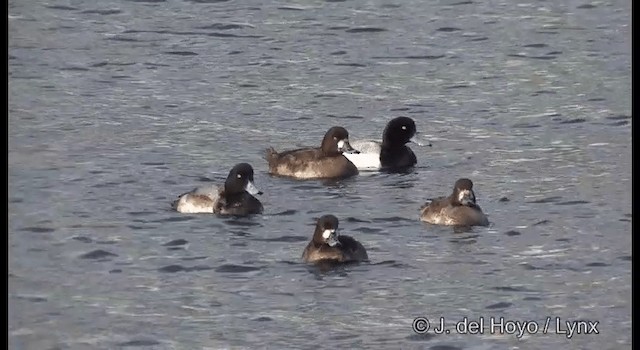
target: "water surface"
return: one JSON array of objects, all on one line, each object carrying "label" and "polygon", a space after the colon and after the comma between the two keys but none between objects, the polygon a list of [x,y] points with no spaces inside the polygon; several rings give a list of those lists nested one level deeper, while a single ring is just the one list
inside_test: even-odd
[{"label": "water surface", "polygon": [[[9,347],[15,349],[375,348],[432,349],[631,349],[631,108],[630,1],[384,1],[102,1],[73,0],[52,2],[9,2]],[[402,114],[415,119],[421,137],[434,147],[413,147],[419,165],[407,175],[370,173],[339,182],[299,181],[268,176],[262,150],[268,146],[283,149],[318,144],[330,125],[346,126],[353,138],[379,138],[387,121]],[[221,183],[234,164],[247,161],[254,166],[256,183],[263,191],[264,215],[239,219],[175,213],[168,207],[175,196],[210,181]],[[532,334],[520,339],[511,334],[416,335],[411,326],[414,317],[445,318],[449,326],[466,317],[473,320],[492,317],[543,322],[548,318],[598,321],[599,335]],[[359,239],[369,251],[370,263],[323,272],[300,263],[301,252],[312,235],[315,219],[328,212],[339,217],[342,232]],[[427,198],[448,194],[459,176],[474,180],[476,196],[493,225],[462,232],[418,222],[419,208]]]}]

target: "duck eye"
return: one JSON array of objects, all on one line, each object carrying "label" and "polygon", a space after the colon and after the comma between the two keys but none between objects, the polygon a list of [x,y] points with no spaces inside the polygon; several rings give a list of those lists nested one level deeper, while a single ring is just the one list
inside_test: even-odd
[{"label": "duck eye", "polygon": [[402,126],[402,129],[405,130],[408,128],[406,126]]},{"label": "duck eye", "polygon": [[242,175],[241,174],[237,174],[237,178],[242,178]]}]

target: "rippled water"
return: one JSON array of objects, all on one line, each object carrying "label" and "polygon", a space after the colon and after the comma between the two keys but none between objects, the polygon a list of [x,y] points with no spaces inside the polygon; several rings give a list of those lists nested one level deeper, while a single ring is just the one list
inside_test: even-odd
[{"label": "rippled water", "polygon": [[[631,349],[631,108],[630,1],[369,1],[260,1],[180,0],[93,1],[70,0],[49,2],[9,1],[9,347],[15,349],[86,349],[132,347],[166,349],[281,348],[552,349]],[[261,152],[268,146],[284,149],[317,144],[330,125],[341,125],[350,130],[351,139],[379,138],[387,120],[402,114],[414,118],[422,139],[430,141],[434,147],[412,147],[420,163],[408,174],[367,173],[341,182],[297,181],[269,176]],[[240,219],[174,213],[169,206],[175,196],[211,180],[221,183],[232,165],[248,161],[256,169],[256,183],[263,191],[264,215]],[[597,322],[599,334],[556,335],[554,323],[545,335],[479,334],[417,335],[411,328],[415,317],[444,318],[450,327],[465,317],[474,320],[502,317],[509,320],[546,322],[546,317]],[[372,262],[324,272],[302,264],[299,257],[312,234],[315,218],[329,212],[339,217],[342,231],[362,241]],[[425,199],[447,194],[458,177],[472,178],[478,199],[493,225],[462,232],[418,222],[418,209]]]}]

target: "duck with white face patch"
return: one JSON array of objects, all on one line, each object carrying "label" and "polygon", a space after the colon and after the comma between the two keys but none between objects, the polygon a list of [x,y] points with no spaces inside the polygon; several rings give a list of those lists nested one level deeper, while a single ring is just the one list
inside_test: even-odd
[{"label": "duck with white face patch", "polygon": [[350,262],[359,262],[368,260],[368,256],[366,250],[362,244],[350,236],[342,235],[338,234],[338,219],[333,215],[325,215],[318,219],[312,240],[309,242],[302,255],[302,259],[306,262],[310,263],[329,262],[345,263]]},{"label": "duck with white face patch", "polygon": [[489,221],[476,201],[476,197],[473,188],[473,184],[471,180],[464,178],[457,180],[450,196],[436,198],[421,207],[421,211],[420,220],[429,223],[439,225],[462,226],[489,226]]},{"label": "duck with white face patch", "polygon": [[269,168],[269,173],[273,175],[285,176],[300,179],[340,179],[349,177],[359,174],[356,166],[343,155],[349,152],[355,152],[349,142],[349,133],[344,127],[334,126],[327,131],[323,139],[320,147],[309,147],[281,152],[277,152],[273,147],[268,148],[265,155]]}]

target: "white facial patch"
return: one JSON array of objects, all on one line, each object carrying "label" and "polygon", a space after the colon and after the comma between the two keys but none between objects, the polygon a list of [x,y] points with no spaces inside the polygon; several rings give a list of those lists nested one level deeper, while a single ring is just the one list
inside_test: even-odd
[{"label": "white facial patch", "polygon": [[335,231],[336,230],[327,229],[325,230],[324,230],[322,235],[325,240],[327,240]]},{"label": "white facial patch", "polygon": [[475,203],[475,198],[472,191],[468,190],[460,190],[459,194],[458,195],[458,201],[463,204],[471,204]]},{"label": "white facial patch", "polygon": [[242,178],[242,175],[241,174],[237,174],[237,178]]},{"label": "white facial patch", "polygon": [[335,246],[340,244],[339,240],[338,239],[338,235],[335,229],[327,229],[323,231],[323,237],[326,243],[327,244],[331,247],[335,247]]},{"label": "white facial patch", "polygon": [[338,141],[337,146],[339,150],[343,149],[345,142],[343,140],[339,140],[341,141]]},{"label": "white facial patch", "polygon": [[407,127],[403,125],[401,128],[403,129],[401,130],[406,130],[407,128]]}]

